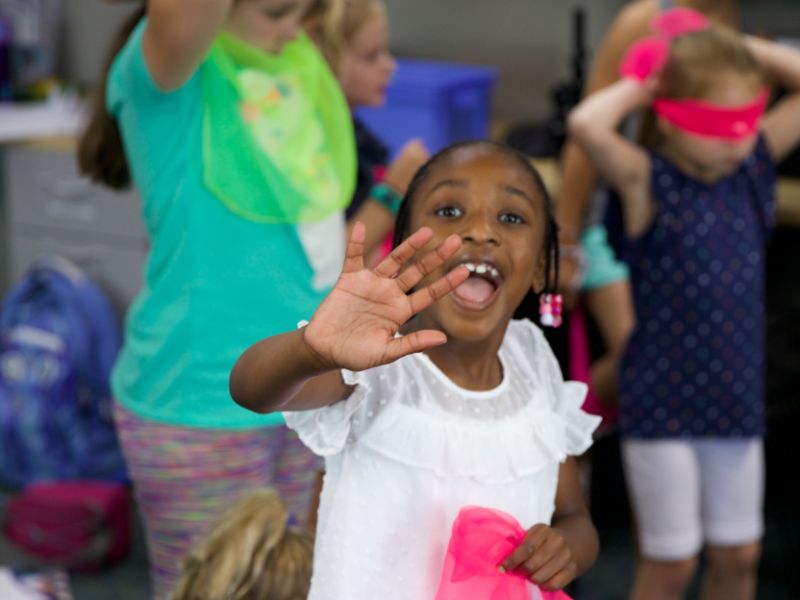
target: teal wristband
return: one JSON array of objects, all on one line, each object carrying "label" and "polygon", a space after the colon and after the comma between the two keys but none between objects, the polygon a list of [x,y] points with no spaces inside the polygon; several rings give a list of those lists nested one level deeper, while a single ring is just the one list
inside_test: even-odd
[{"label": "teal wristband", "polygon": [[385,183],[378,183],[371,188],[369,196],[384,207],[393,215],[397,215],[398,212],[403,199],[397,191],[389,185]]}]

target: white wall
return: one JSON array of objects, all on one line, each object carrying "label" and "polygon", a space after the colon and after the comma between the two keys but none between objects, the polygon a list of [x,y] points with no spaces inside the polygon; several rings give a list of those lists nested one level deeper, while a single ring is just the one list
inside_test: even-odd
[{"label": "white wall", "polygon": [[[571,10],[578,5],[592,5],[587,11],[587,31],[590,47],[596,44],[613,15],[626,0],[598,0],[581,2],[572,0],[385,0],[390,14],[394,48],[399,55],[490,65],[500,69],[495,108],[503,115],[521,118],[549,114],[548,90],[569,74],[569,53],[571,41]],[[115,29],[136,3],[124,2],[115,4],[97,0],[67,0],[65,70],[71,79],[87,85],[96,80],[102,66],[106,50]]]},{"label": "white wall", "polygon": [[[101,0],[65,0],[66,5],[65,22],[65,55],[64,66],[68,79],[81,84],[90,85],[98,79],[110,44],[117,29],[127,16],[136,10],[137,2],[122,2],[114,3]],[[192,0],[186,0],[188,4]]]},{"label": "white wall", "polygon": [[[495,115],[512,119],[539,119],[550,115],[550,90],[570,75],[571,15],[575,7],[582,6],[586,9],[586,34],[589,53],[596,47],[616,13],[628,0],[383,0],[387,3],[393,36],[393,47],[398,55],[489,65],[498,68],[499,79],[495,97]],[[66,70],[69,77],[82,83],[90,83],[96,80],[102,65],[107,47],[117,25],[136,6],[135,2],[110,3],[102,0],[66,0]],[[751,27],[783,35],[800,35],[800,0],[740,0]]]},{"label": "white wall", "polygon": [[[384,0],[388,6],[393,36],[393,46],[399,55],[485,64],[498,68],[500,76],[495,98],[495,114],[515,119],[541,118],[550,115],[550,89],[570,75],[571,15],[576,6],[585,8],[587,48],[590,54],[596,48],[617,12],[629,0]],[[746,27],[752,31],[777,35],[800,36],[800,0],[739,0]]]},{"label": "white wall", "polygon": [[498,69],[499,77],[495,98],[495,113],[510,118],[540,118],[550,114],[550,89],[571,75],[572,13],[576,6],[585,6],[587,47],[591,51],[598,43],[617,10],[625,4],[624,0],[386,0],[388,7],[395,51],[401,56],[423,57],[490,65]]}]

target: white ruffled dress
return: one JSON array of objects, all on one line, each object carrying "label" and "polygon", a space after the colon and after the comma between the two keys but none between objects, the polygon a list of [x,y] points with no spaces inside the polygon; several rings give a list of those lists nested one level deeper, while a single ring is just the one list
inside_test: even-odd
[{"label": "white ruffled dress", "polygon": [[592,433],[601,420],[581,410],[587,386],[576,382],[564,382],[558,365],[541,331],[528,320],[511,322],[498,355],[504,371],[501,385],[489,391],[468,391],[452,383],[425,354],[412,355],[391,364],[361,372],[342,371],[343,381],[357,387],[347,400],[322,409],[285,414],[287,423],[313,452],[325,457],[326,471],[318,518],[312,587],[308,600],[432,600],[436,592],[453,521],[461,508],[470,505],[500,509],[516,517],[525,529],[537,523],[549,523],[553,514],[559,464],[569,455],[581,455],[592,443]]}]

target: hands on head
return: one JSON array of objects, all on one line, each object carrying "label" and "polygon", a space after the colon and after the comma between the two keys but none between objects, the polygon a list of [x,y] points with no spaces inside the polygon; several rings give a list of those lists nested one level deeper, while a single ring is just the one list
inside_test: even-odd
[{"label": "hands on head", "polygon": [[422,252],[433,236],[432,230],[424,227],[415,232],[374,268],[365,267],[363,258],[365,226],[358,222],[353,229],[342,273],[335,287],[320,306],[304,331],[304,338],[307,345],[327,367],[361,370],[395,361],[402,357],[447,342],[444,332],[433,330],[422,330],[400,337],[395,335],[406,322],[463,283],[470,273],[461,265],[416,290],[417,285],[455,254],[461,245],[460,237],[453,234],[432,250]]}]

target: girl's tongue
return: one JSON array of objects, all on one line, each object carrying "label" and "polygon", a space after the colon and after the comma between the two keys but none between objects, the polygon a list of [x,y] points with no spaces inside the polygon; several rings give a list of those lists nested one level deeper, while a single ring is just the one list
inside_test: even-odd
[{"label": "girl's tongue", "polygon": [[495,286],[490,282],[480,277],[471,276],[468,279],[452,292],[454,294],[463,301],[475,304],[481,304],[487,301],[495,291]]}]

